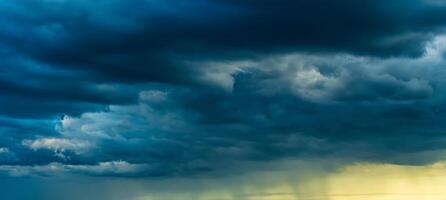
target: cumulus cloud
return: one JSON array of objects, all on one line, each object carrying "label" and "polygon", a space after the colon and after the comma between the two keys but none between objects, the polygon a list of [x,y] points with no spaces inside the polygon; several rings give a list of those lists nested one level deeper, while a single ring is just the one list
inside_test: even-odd
[{"label": "cumulus cloud", "polygon": [[174,131],[186,129],[186,120],[181,117],[181,110],[169,106],[169,102],[173,102],[169,97],[168,92],[156,90],[140,91],[139,99],[139,103],[134,105],[113,105],[109,106],[107,111],[86,113],[83,114],[79,117],[64,116],[56,126],[56,130],[65,137],[89,140],[105,139],[123,141],[133,137],[150,137],[164,131]]},{"label": "cumulus cloud", "polygon": [[443,37],[439,36],[425,47],[426,54],[419,58],[395,58],[381,59],[343,54],[334,55],[330,54],[315,55],[299,53],[275,56],[250,63],[249,67],[245,67],[245,73],[251,73],[254,77],[252,88],[265,95],[276,95],[284,92],[293,94],[309,101],[320,102],[365,101],[379,101],[386,100],[397,101],[430,99],[434,94],[434,89],[443,89],[435,87],[443,81],[437,77],[444,73],[442,68],[444,61],[441,56],[444,52],[445,45],[441,42]]},{"label": "cumulus cloud", "polygon": [[23,141],[23,145],[24,145],[31,149],[35,151],[43,149],[45,149],[53,151],[55,155],[64,159],[70,159],[64,154],[68,151],[72,151],[76,154],[81,154],[91,149],[92,145],[87,141],[81,140],[68,139],[58,138],[38,138],[40,139],[30,140],[25,140]]},{"label": "cumulus cloud", "polygon": [[295,80],[293,80],[294,85],[294,89],[297,94],[302,97],[311,100],[318,100],[331,99],[333,95],[334,91],[338,90],[342,82],[338,79],[334,77],[328,77],[321,74],[320,72],[313,68],[297,72],[295,76]]}]

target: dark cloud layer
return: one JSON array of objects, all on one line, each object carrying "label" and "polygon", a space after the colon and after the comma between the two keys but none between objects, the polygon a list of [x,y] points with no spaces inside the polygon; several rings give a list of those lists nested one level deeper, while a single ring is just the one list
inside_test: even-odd
[{"label": "dark cloud layer", "polygon": [[180,176],[236,168],[237,164],[248,161],[269,161],[281,158],[311,159],[318,158],[346,157],[354,161],[399,162],[417,164],[441,159],[435,154],[421,159],[411,155],[428,151],[438,151],[445,148],[444,126],[445,114],[445,59],[446,39],[442,36],[446,21],[446,6],[436,1],[418,0],[314,1],[226,0],[168,1],[146,0],[124,1],[48,0],[36,1],[1,1],[0,9],[0,173],[11,176],[39,176],[77,174],[93,176]]},{"label": "dark cloud layer", "polygon": [[350,52],[356,54],[384,56],[418,56],[422,54],[425,42],[442,29],[444,22],[444,7],[433,5],[423,1],[367,1],[363,2],[349,1],[338,2],[324,1],[220,1],[216,0],[184,1],[141,1],[128,2],[124,1],[99,1],[95,2],[77,1],[24,1],[20,3],[4,3],[3,8],[4,27],[1,34],[7,50],[38,61],[64,68],[81,70],[88,73],[86,79],[92,79],[96,81],[123,81],[127,82],[156,81],[175,83],[189,81],[196,76],[191,66],[184,66],[184,61],[199,60],[220,59],[224,60],[269,53],[293,51],[309,51]]}]

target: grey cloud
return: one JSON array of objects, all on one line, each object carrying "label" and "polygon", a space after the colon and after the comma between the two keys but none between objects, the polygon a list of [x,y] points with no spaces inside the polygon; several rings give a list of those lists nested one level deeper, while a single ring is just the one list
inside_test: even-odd
[{"label": "grey cloud", "polygon": [[[106,110],[98,112],[87,112],[75,117],[64,116],[55,126],[61,141],[87,141],[101,151],[87,151],[72,156],[74,164],[81,159],[90,163],[97,161],[106,162],[119,159],[132,163],[153,164],[160,167],[141,172],[140,176],[157,174],[163,176],[186,175],[228,168],[244,161],[265,161],[288,157],[302,159],[315,157],[348,156],[353,160],[403,162],[405,156],[417,152],[436,151],[444,148],[441,121],[445,118],[441,83],[443,79],[437,79],[444,61],[428,54],[419,58],[392,58],[380,59],[341,54],[337,55],[311,55],[295,53],[282,56],[269,57],[259,61],[250,60],[224,63],[219,66],[240,70],[236,75],[230,70],[223,70],[235,80],[232,92],[223,92],[209,88],[174,86],[169,85],[139,92],[139,103],[131,105],[112,105]],[[432,155],[426,162],[435,161],[437,156]],[[437,73],[419,73],[427,69]],[[405,143],[401,138],[416,142]],[[443,49],[439,48],[436,55],[440,55]],[[406,71],[408,66],[413,71]]]},{"label": "grey cloud", "polygon": [[[238,166],[243,161],[269,161],[281,158],[323,158],[333,156],[349,156],[353,160],[400,162],[406,154],[444,149],[443,137],[446,106],[444,102],[445,78],[444,43],[445,7],[436,2],[419,0],[367,1],[269,1],[233,0],[165,1],[37,1],[25,0],[20,2],[6,1],[0,3],[0,56],[2,60],[0,72],[0,146],[15,156],[0,161],[7,175],[17,167],[24,174],[50,174],[53,166],[62,172],[100,176],[153,176],[188,175]],[[101,164],[115,161],[144,167],[118,173],[101,169]],[[422,162],[437,160],[437,153]]]},{"label": "grey cloud", "polygon": [[132,164],[122,161],[112,161],[110,162],[102,162],[95,165],[66,165],[58,163],[51,163],[47,165],[33,166],[6,165],[0,166],[0,173],[2,173],[13,177],[17,177],[44,176],[52,176],[64,174],[68,173],[77,174],[87,174],[96,176],[101,175],[113,175],[115,176],[124,175],[128,176],[132,174],[137,174],[147,170],[150,166],[143,164]]}]

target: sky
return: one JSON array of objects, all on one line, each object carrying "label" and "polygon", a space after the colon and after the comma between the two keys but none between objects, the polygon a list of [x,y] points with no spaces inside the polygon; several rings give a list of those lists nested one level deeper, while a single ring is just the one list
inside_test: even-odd
[{"label": "sky", "polygon": [[446,181],[446,0],[436,0],[179,0],[0,0],[0,199],[73,200],[350,200],[438,200],[446,198],[443,188]]}]

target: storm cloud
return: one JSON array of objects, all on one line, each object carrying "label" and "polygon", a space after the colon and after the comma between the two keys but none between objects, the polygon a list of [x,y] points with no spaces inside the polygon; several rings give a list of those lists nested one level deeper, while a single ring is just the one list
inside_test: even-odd
[{"label": "storm cloud", "polygon": [[5,176],[58,177],[71,175],[145,178],[201,175],[209,172],[228,173],[236,170],[246,162],[266,163],[281,159],[314,160],[341,158],[344,163],[358,161],[415,164],[431,163],[444,159],[438,152],[446,148],[445,125],[446,38],[444,32],[446,21],[446,5],[440,1],[424,0],[307,1],[231,0],[136,0],[132,1],[110,0],[87,1],[83,0],[0,1],[0,175]]}]

